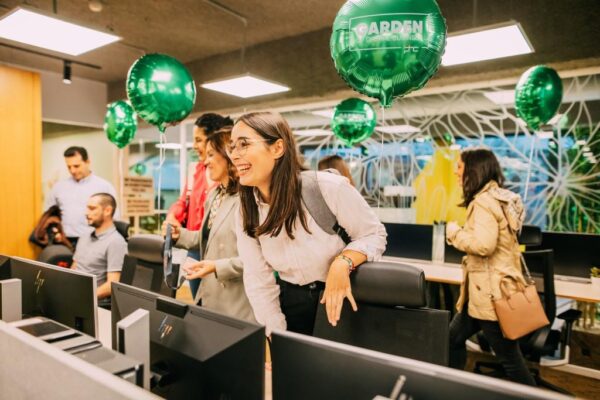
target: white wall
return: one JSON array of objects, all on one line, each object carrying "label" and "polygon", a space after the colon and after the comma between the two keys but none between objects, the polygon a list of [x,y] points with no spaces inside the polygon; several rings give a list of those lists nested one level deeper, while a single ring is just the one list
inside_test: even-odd
[{"label": "white wall", "polygon": [[102,127],[106,111],[107,99],[107,86],[105,83],[74,77],[70,85],[62,83],[62,75],[51,72],[43,71],[39,71],[41,77],[42,97],[42,119],[45,121],[66,123],[76,125],[98,127]]},{"label": "white wall", "polygon": [[117,147],[108,140],[102,130],[90,132],[59,135],[44,135],[42,142],[42,189],[45,202],[45,197],[54,183],[58,180],[69,177],[63,155],[64,151],[71,146],[81,146],[87,149],[91,164],[91,169],[93,173],[109,181],[118,190],[118,183],[114,180],[114,176],[118,168],[118,156]]}]

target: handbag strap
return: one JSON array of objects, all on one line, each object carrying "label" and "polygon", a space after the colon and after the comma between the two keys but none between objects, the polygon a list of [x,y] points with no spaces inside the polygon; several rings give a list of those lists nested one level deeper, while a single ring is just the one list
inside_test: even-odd
[{"label": "handbag strap", "polygon": [[[519,252],[520,258],[521,270],[524,270],[527,277],[527,282],[532,285],[534,282],[522,252],[520,251],[517,233],[511,228],[507,218],[504,206],[498,201],[504,217],[507,223],[507,227],[513,238],[517,246]],[[488,270],[490,285],[490,298],[494,301],[494,297],[492,291],[492,273],[491,268],[489,262],[489,257],[485,257],[486,265]],[[502,285],[502,282],[499,284]]]},{"label": "handbag strap", "polygon": [[508,218],[507,218],[504,206],[500,204],[503,214],[507,222],[507,227],[510,232],[511,232],[512,236],[515,241],[516,244],[519,249],[520,260],[521,264],[521,270],[525,272],[527,277],[528,283],[532,284],[534,281],[531,275],[528,267],[522,252],[520,250],[520,246],[518,241],[517,232],[512,230],[509,223],[508,222]]}]

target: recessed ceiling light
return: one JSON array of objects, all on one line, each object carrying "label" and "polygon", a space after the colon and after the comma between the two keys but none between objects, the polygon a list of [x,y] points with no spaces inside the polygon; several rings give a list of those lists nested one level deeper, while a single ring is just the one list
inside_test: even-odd
[{"label": "recessed ceiling light", "polygon": [[121,39],[117,36],[60,20],[54,16],[44,14],[40,12],[18,7],[0,18],[0,38],[6,39],[70,55],[77,56]]},{"label": "recessed ceiling light", "polygon": [[240,76],[202,84],[201,87],[212,90],[243,98],[247,98],[283,92],[289,91],[290,88],[282,85],[249,75]]},{"label": "recessed ceiling light", "polygon": [[442,66],[448,66],[506,57],[523,54],[531,53],[534,51],[522,28],[519,23],[512,21],[504,24],[477,28],[473,30],[452,34],[448,36],[445,51],[442,60]]},{"label": "recessed ceiling light", "polygon": [[375,128],[378,131],[385,133],[393,134],[406,133],[415,133],[420,132],[420,129],[411,125],[405,125],[407,124],[403,125],[395,125],[379,126]]},{"label": "recessed ceiling light", "polygon": [[166,142],[168,143],[156,144],[155,146],[160,149],[161,148],[171,150],[180,150],[181,148],[181,144],[177,143],[172,143]]},{"label": "recessed ceiling light", "polygon": [[504,105],[513,104],[515,100],[515,90],[501,90],[499,91],[485,92],[483,93],[485,97],[496,104],[500,105]]},{"label": "recessed ceiling light", "polygon": [[294,131],[294,134],[298,136],[332,136],[334,132],[322,129],[305,129],[303,130],[298,130]]},{"label": "recessed ceiling light", "polygon": [[549,139],[553,137],[553,132],[551,131],[538,131],[540,132],[536,132],[537,137],[541,139]]},{"label": "recessed ceiling light", "polygon": [[311,114],[323,117],[328,119],[332,119],[334,115],[334,109],[330,108],[328,109],[323,109],[310,111]]}]

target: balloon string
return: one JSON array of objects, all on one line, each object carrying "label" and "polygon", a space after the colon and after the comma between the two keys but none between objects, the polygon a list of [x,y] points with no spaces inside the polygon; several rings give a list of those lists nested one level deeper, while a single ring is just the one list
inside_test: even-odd
[{"label": "balloon string", "polygon": [[124,151],[121,147],[120,149],[118,149],[119,154],[118,157],[119,179],[119,189],[120,205],[121,209],[123,209],[124,203],[124,182],[123,163]]},{"label": "balloon string", "polygon": [[160,138],[159,159],[158,183],[157,191],[158,193],[157,204],[157,227],[159,231],[161,228],[160,217],[161,209],[162,211],[161,204],[161,197],[162,175],[162,167],[164,163],[165,159],[165,153],[166,135],[162,132],[159,137]]},{"label": "balloon string", "polygon": [[537,138],[537,134],[534,132],[533,136],[534,136],[531,140],[531,142],[529,160],[529,161],[527,174],[524,191],[525,190],[523,199],[523,203],[526,203],[528,195],[528,189],[530,181],[531,175],[532,162],[533,158],[534,146],[535,143]]},{"label": "balloon string", "polygon": [[[378,180],[378,193],[377,208],[379,211],[382,193],[381,182],[381,174],[383,161],[384,143],[384,134],[381,130],[380,132],[381,138],[381,146],[379,163]],[[381,109],[382,123],[380,124],[384,125],[385,121],[385,109],[382,104]]]}]

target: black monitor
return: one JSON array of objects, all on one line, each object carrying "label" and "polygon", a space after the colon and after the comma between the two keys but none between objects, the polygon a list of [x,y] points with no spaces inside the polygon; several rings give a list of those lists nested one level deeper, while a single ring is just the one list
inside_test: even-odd
[{"label": "black monitor", "polygon": [[90,274],[23,258],[0,256],[0,279],[16,278],[21,280],[22,296],[22,312],[24,317],[42,316],[56,321],[94,337],[97,337],[97,312],[96,277]]},{"label": "black monitor", "polygon": [[164,280],[164,273],[162,263],[151,262],[130,256],[131,255],[125,255],[123,267],[119,281],[132,286],[174,298],[177,291],[167,286]]},{"label": "black monitor", "polygon": [[315,322],[314,334],[319,337],[364,348],[409,358],[447,366],[449,362],[449,311],[424,308],[384,307],[365,304],[359,304],[359,309],[356,313],[351,310],[349,304],[345,303],[340,321],[335,328],[330,325],[323,310],[319,309]]},{"label": "black monitor", "polygon": [[116,323],[138,309],[146,309],[150,314],[150,367],[153,377],[152,392],[168,399],[264,399],[264,389],[265,331],[264,327],[209,311],[199,306],[189,305],[168,297],[120,283],[112,283],[112,324],[113,346],[116,350]]},{"label": "black monitor", "polygon": [[450,264],[460,264],[462,263],[462,259],[466,254],[466,253],[459,250],[454,247],[446,242],[445,244],[444,255],[444,262]]},{"label": "black monitor", "polygon": [[578,233],[550,232],[544,231],[542,234],[542,241],[541,246],[535,248],[554,249],[554,274],[559,275],[589,278],[590,274],[590,268],[594,266],[600,266],[600,235]]},{"label": "black monitor", "polygon": [[271,352],[272,358],[273,398],[290,400],[301,399],[372,399],[378,395],[389,397],[396,383],[402,375],[405,379],[401,393],[414,400],[429,399],[494,400],[539,399],[540,400],[571,399],[563,395],[510,382],[413,360],[293,333],[276,331],[272,335]]},{"label": "black monitor", "polygon": [[387,247],[384,255],[386,256],[426,260],[432,260],[433,225],[408,224],[400,223],[384,223],[387,233]]}]

